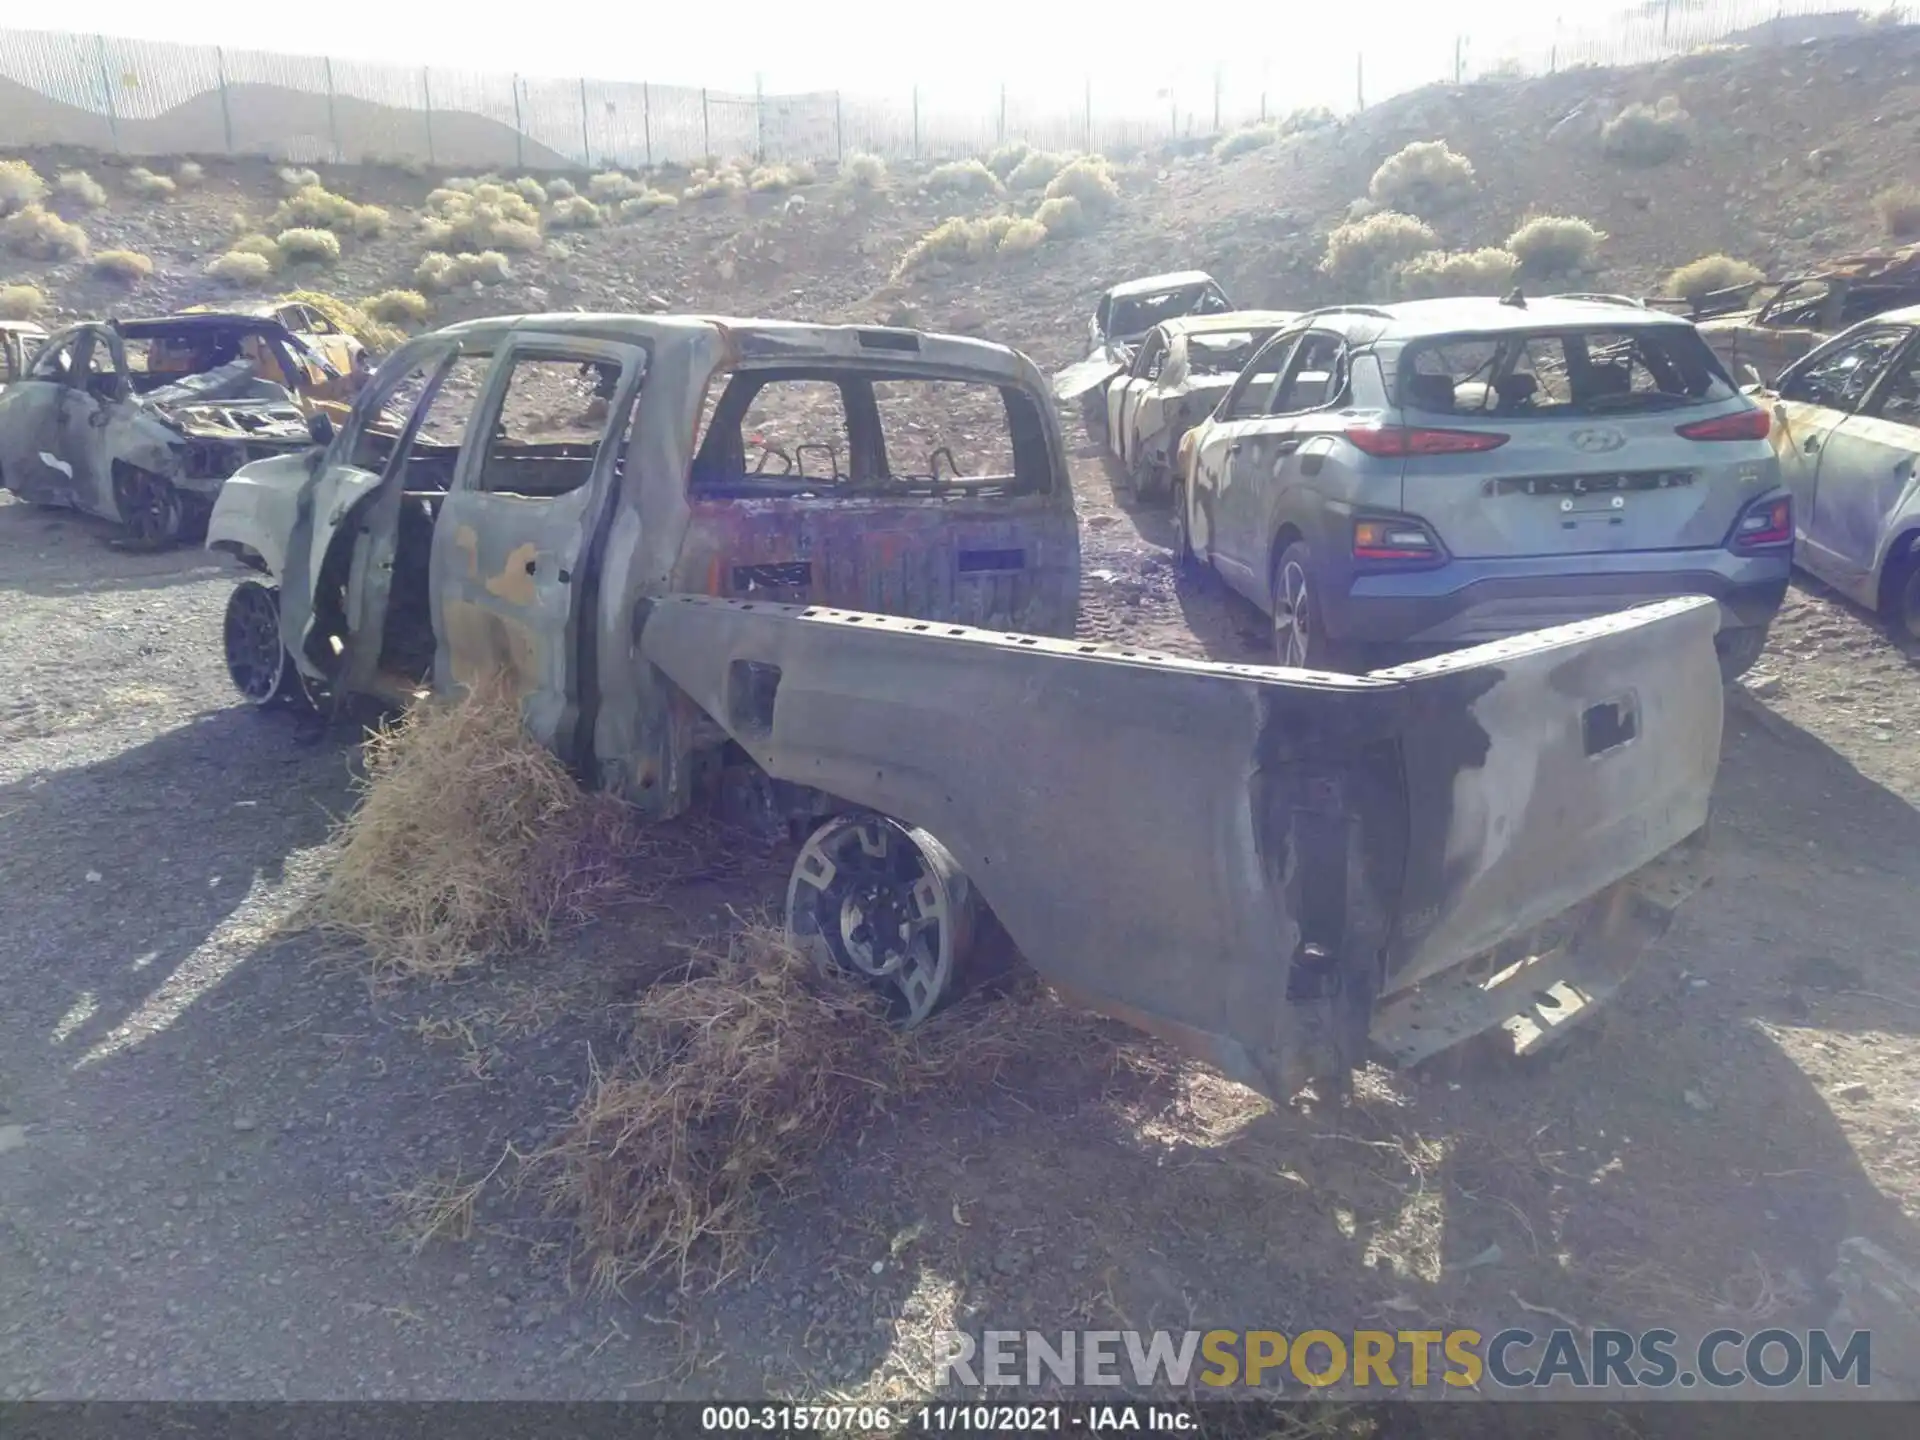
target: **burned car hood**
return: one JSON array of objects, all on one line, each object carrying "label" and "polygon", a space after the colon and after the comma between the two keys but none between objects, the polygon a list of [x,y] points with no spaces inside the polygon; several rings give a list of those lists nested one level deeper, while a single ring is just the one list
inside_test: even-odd
[{"label": "burned car hood", "polygon": [[1108,383],[1124,369],[1124,365],[1109,352],[1104,351],[1067,367],[1055,375],[1053,382],[1054,393],[1057,399],[1064,401],[1074,400]]},{"label": "burned car hood", "polygon": [[173,404],[148,404],[151,413],[189,435],[206,438],[242,439],[255,444],[284,442],[290,450],[304,450],[312,445],[305,415],[295,405],[279,401],[196,401]]}]

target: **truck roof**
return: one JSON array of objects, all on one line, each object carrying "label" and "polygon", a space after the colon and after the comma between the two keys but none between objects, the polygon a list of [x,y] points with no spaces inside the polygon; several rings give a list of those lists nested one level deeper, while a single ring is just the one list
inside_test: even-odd
[{"label": "truck roof", "polygon": [[1217,283],[1210,274],[1199,269],[1153,275],[1123,282],[1110,287],[1106,293],[1109,298],[1123,298],[1141,294],[1156,293],[1194,285]]}]

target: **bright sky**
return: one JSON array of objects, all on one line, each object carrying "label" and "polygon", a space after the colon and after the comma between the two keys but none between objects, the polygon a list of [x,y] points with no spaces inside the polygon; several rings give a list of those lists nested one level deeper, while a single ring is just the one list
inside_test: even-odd
[{"label": "bright sky", "polygon": [[1382,94],[1450,74],[1456,29],[1468,18],[1473,31],[1472,49],[1491,59],[1510,39],[1551,37],[1558,2],[1570,26],[1592,26],[1627,1],[1478,0],[1468,11],[1388,0],[1346,0],[1335,6],[1291,6],[1271,0],[1203,0],[1190,6],[995,0],[908,4],[849,0],[727,0],[717,4],[507,4],[488,0],[433,7],[396,0],[326,0],[299,5],[221,0],[165,7],[148,0],[93,0],[73,27],[132,37],[468,69],[696,85],[750,91],[758,72],[768,92],[826,88],[877,96],[904,94],[918,81],[924,95],[977,94],[1002,82],[1033,97],[1080,95],[1090,74],[1098,92],[1146,96],[1175,85],[1184,97],[1210,93],[1214,65],[1227,68],[1226,84],[1240,91],[1302,89],[1314,90],[1297,103],[1327,103],[1328,93],[1351,100],[1355,52],[1367,50],[1368,88]]}]

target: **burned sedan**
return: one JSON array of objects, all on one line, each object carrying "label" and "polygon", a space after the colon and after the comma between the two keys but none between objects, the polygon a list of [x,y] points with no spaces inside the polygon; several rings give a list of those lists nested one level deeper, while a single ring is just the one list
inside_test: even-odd
[{"label": "burned sedan", "polygon": [[1075,641],[1080,551],[1060,421],[1031,362],[1003,346],[909,331],[670,316],[552,315],[469,322],[416,338],[388,359],[326,448],[246,467],[221,495],[208,541],[261,573],[238,584],[227,617],[227,664],[249,703],[363,692],[403,702],[499,680],[517,694],[528,731],[594,784],[659,820],[709,804],[783,828],[798,845],[786,910],[796,942],[881,990],[903,1024],[930,1016],[1003,941],[1067,994],[1174,1040],[1270,1095],[1323,1075],[1336,1085],[1370,1055],[1408,1065],[1470,1037],[1503,1030],[1521,1051],[1545,1044],[1612,991],[1693,887],[1723,723],[1711,601],[1680,600],[1365,677],[1199,662]]},{"label": "burned sedan", "polygon": [[1232,311],[1215,315],[1177,319],[1158,325],[1143,338],[1131,366],[1108,383],[1106,406],[1108,445],[1140,496],[1159,496],[1169,492],[1174,459],[1186,431],[1210,414],[1257,348],[1298,313],[1287,311]]},{"label": "burned sedan", "polygon": [[248,461],[305,450],[310,444],[308,411],[295,393],[261,375],[260,353],[271,355],[283,375],[306,375],[308,362],[274,321],[209,316],[77,323],[46,339],[24,377],[0,394],[0,483],[26,501],[75,509],[123,524],[133,541],[148,548],[168,545],[201,530],[223,480]]},{"label": "burned sedan", "polygon": [[1207,273],[1195,270],[1150,276],[1116,285],[1104,292],[1088,322],[1089,357],[1058,373],[1054,381],[1055,397],[1064,402],[1080,401],[1089,424],[1099,433],[1106,433],[1106,384],[1133,364],[1135,348],[1155,326],[1180,317],[1223,313],[1235,308],[1220,285]]}]

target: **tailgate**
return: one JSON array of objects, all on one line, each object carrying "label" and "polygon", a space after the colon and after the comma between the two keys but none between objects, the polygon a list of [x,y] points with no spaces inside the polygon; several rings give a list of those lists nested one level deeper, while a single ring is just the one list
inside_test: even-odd
[{"label": "tailgate", "polygon": [[[670,596],[640,616],[640,649],[771,773],[926,829],[945,844],[1032,966],[1073,996],[1175,1041],[1270,1095],[1286,1095],[1324,1068],[1326,1054],[1357,1065],[1349,1005],[1360,1005],[1360,1042],[1374,998],[1495,948],[1628,879],[1701,827],[1718,755],[1721,698],[1712,601],[1672,601],[1372,676],[1338,677],[1260,666],[1220,665],[859,613]],[[1316,988],[1330,959],[1348,983]]]}]

